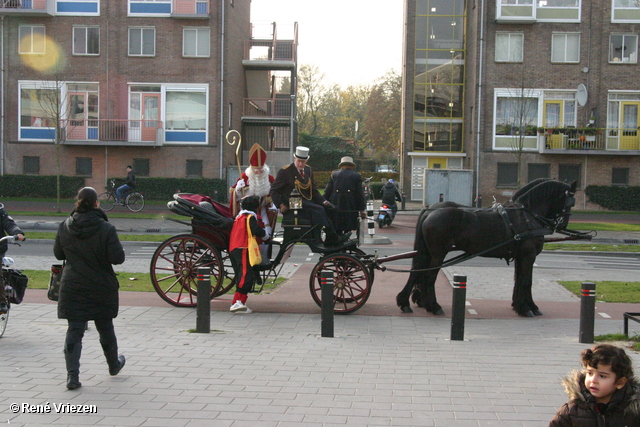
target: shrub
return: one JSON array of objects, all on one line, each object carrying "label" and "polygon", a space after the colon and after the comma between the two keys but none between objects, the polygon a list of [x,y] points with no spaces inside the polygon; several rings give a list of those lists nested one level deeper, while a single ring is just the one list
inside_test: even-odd
[{"label": "shrub", "polygon": [[[32,175],[4,175],[0,177],[0,195],[3,197],[28,197],[51,198],[57,198],[57,193],[56,176]],[[85,185],[85,181],[83,177],[71,177],[60,175],[60,194],[62,198],[71,198],[75,197],[79,189]]]},{"label": "shrub", "polygon": [[640,210],[640,187],[601,186],[595,185],[588,185],[585,190],[585,194],[589,197],[589,201],[597,204],[607,209],[613,210],[630,211],[636,211]]}]

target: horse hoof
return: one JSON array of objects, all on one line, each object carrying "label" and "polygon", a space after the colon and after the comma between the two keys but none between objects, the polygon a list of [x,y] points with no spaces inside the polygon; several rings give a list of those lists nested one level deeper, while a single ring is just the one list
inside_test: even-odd
[{"label": "horse hoof", "polygon": [[404,313],[413,313],[413,310],[408,306],[401,306],[401,311]]},{"label": "horse hoof", "polygon": [[524,317],[534,317],[534,313],[530,310],[529,310],[523,314],[521,315]]},{"label": "horse hoof", "polygon": [[537,309],[532,311],[535,316],[540,316],[544,314],[539,310]]},{"label": "horse hoof", "polygon": [[433,314],[437,316],[442,316],[446,313],[440,308],[438,309],[430,312]]}]

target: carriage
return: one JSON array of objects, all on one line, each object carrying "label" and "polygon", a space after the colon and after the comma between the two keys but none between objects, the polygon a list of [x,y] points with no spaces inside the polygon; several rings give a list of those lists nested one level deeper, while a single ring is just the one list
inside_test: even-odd
[{"label": "carriage", "polygon": [[[197,269],[203,267],[210,268],[211,299],[224,295],[235,286],[233,269],[229,257],[228,246],[233,217],[229,207],[206,196],[186,193],[177,193],[167,207],[174,213],[191,218],[189,222],[174,219],[170,220],[192,227],[192,233],[176,235],[164,241],[155,251],[152,258],[150,272],[153,285],[160,297],[171,305],[179,307],[193,307],[197,305]],[[306,244],[312,252],[319,254],[320,258],[310,274],[309,289],[313,300],[321,306],[321,277],[323,272],[331,272],[334,278],[334,313],[347,314],[355,312],[365,304],[370,295],[376,266],[374,256],[368,255],[358,248],[358,241],[353,239],[340,246],[335,247],[323,246],[320,227],[298,216],[298,209],[292,209],[283,215],[281,230],[276,232],[270,242],[269,259],[262,264],[253,268],[257,270],[256,292],[268,281],[275,282],[297,243]]]}]

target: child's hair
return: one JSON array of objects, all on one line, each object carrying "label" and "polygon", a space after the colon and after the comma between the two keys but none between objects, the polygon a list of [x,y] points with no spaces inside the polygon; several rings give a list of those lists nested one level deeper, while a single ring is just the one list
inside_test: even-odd
[{"label": "child's hair", "polygon": [[91,187],[85,187],[80,189],[77,195],[76,207],[76,211],[81,212],[85,212],[89,210],[94,208],[98,199],[97,193],[95,189]]},{"label": "child's hair", "polygon": [[617,379],[624,377],[629,378],[634,377],[633,368],[631,360],[622,348],[607,344],[599,344],[590,349],[583,350],[581,357],[582,364],[585,368],[588,367],[597,368],[598,364],[609,365],[611,366],[611,370],[615,373]]},{"label": "child's hair", "polygon": [[257,212],[258,209],[260,204],[260,197],[256,196],[247,196],[241,199],[241,205],[242,209],[254,212]]}]

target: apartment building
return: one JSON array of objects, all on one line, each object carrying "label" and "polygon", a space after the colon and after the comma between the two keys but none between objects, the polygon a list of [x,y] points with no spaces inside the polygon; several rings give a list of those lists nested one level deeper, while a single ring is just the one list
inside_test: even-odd
[{"label": "apartment building", "polygon": [[[276,24],[267,25],[266,36],[254,37],[257,28],[250,23],[250,0],[0,0],[1,70],[0,101],[3,114],[0,129],[3,174],[55,174],[59,163],[62,174],[86,177],[86,184],[101,188],[109,177],[125,176],[125,165],[132,164],[138,176],[226,178],[229,171],[237,170],[236,159],[255,142],[261,143],[266,150],[290,152],[295,123],[291,101],[295,96],[297,28],[289,40],[278,40]],[[242,136],[242,148],[229,145],[225,137],[230,130],[238,130]],[[283,89],[287,91],[288,109],[280,106]],[[283,73],[291,84],[284,85],[278,77]],[[271,110],[272,103],[281,107]]]},{"label": "apartment building", "polygon": [[[406,0],[405,96],[403,102],[403,187],[412,200],[423,200],[424,169],[467,169],[473,178],[473,200],[484,199],[486,205],[495,198],[499,201],[508,200],[518,187],[535,178],[545,177],[568,181],[577,180],[579,189],[592,185],[640,186],[640,136],[638,132],[640,117],[640,86],[638,59],[638,24],[640,20],[640,3],[633,0],[474,0]],[[580,190],[577,195],[577,208],[598,209]]]}]

